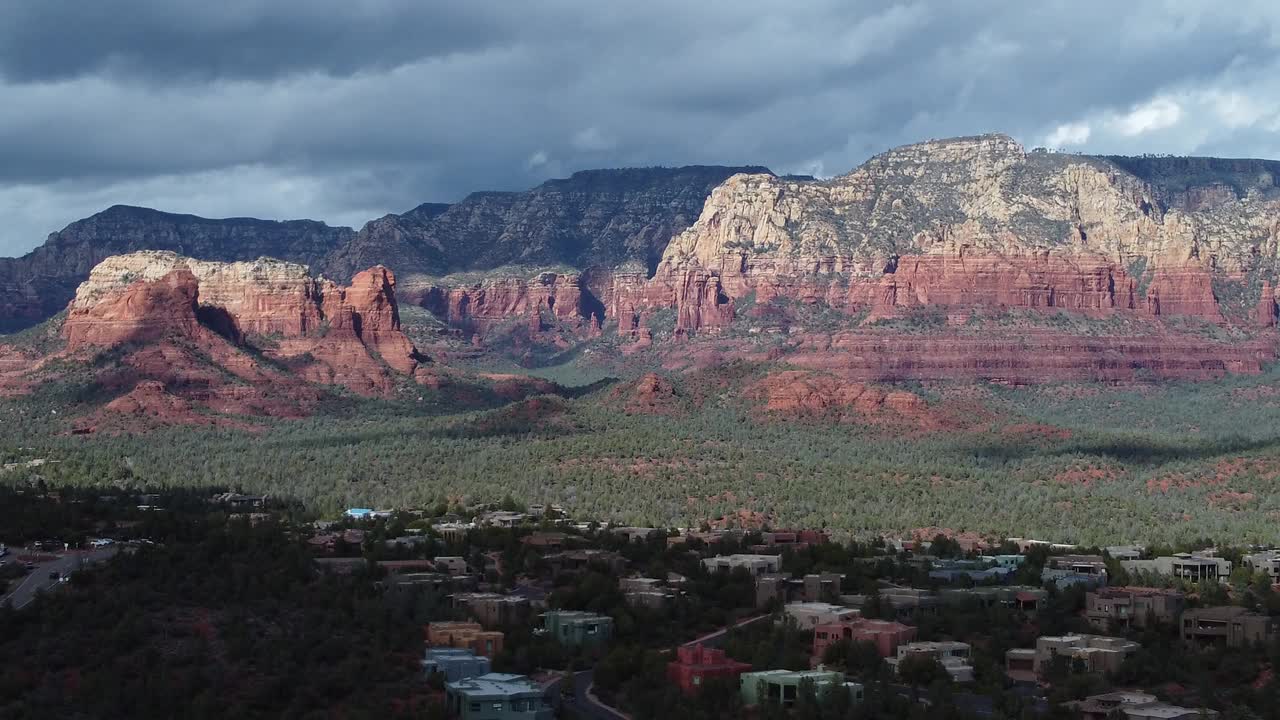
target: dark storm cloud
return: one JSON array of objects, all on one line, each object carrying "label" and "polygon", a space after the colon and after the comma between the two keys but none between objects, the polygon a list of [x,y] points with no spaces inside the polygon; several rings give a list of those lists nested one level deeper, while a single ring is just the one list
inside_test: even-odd
[{"label": "dark storm cloud", "polygon": [[88,3],[81,0],[19,0],[0,5],[0,75],[14,82],[38,82],[64,79],[90,73],[110,73],[162,81],[197,81],[201,79],[261,79],[293,72],[317,71],[345,75],[361,71],[383,69],[418,60],[480,50],[513,39],[498,6],[483,3],[410,0],[220,0],[189,2],[178,0],[114,0]]},{"label": "dark storm cloud", "polygon": [[853,2],[843,0],[785,3],[745,0],[610,2],[591,0],[425,2],[421,0],[123,0],[101,3],[50,0],[0,4],[0,248],[0,252],[22,252],[65,223],[117,201],[213,215],[309,216],[349,225],[428,200],[453,200],[478,189],[518,189],[586,167],[698,163],[765,164],[777,170],[836,175],[890,146],[936,137],[992,131],[1007,131],[1028,145],[1048,144],[1084,151],[1280,155],[1280,67],[1276,47],[1279,11],[1273,3],[1140,0],[1129,2]]}]

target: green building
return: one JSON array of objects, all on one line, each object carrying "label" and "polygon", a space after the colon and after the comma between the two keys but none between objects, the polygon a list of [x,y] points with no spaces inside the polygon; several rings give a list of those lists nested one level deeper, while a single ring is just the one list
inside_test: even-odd
[{"label": "green building", "polygon": [[450,716],[464,720],[552,720],[555,714],[550,702],[541,688],[522,675],[491,673],[446,684],[447,711]]},{"label": "green building", "polygon": [[801,685],[806,681],[812,682],[816,693],[820,696],[835,689],[841,689],[849,693],[853,702],[857,703],[863,701],[864,687],[858,683],[846,682],[843,674],[839,672],[820,669],[804,671],[773,670],[745,673],[740,676],[740,694],[745,705],[754,706],[764,702],[780,703],[784,707],[792,707],[799,696]]},{"label": "green building", "polygon": [[581,611],[549,611],[543,615],[545,631],[563,645],[592,647],[603,645],[611,638],[613,630],[613,621],[612,617]]}]

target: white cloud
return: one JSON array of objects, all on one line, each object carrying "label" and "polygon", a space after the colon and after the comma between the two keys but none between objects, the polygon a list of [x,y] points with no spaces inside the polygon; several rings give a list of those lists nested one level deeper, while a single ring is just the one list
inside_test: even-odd
[{"label": "white cloud", "polygon": [[1075,145],[1082,145],[1087,143],[1092,133],[1092,127],[1087,122],[1075,122],[1058,125],[1044,140],[1044,145],[1049,148],[1063,148]]},{"label": "white cloud", "polygon": [[533,170],[547,165],[550,160],[549,154],[543,150],[538,150],[529,156],[526,162],[526,169]]},{"label": "white cloud", "polygon": [[599,128],[592,126],[579,131],[572,136],[571,143],[572,147],[583,152],[601,152],[611,150],[617,147],[617,141],[603,133]]},{"label": "white cloud", "polygon": [[1113,119],[1111,123],[1115,130],[1125,137],[1132,137],[1159,130],[1169,128],[1179,123],[1183,116],[1183,110],[1180,104],[1172,98],[1158,97],[1135,107],[1129,112]]}]

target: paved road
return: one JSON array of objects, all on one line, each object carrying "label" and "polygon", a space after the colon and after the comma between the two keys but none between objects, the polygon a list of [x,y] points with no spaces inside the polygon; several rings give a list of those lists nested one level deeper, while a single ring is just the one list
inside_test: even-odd
[{"label": "paved road", "polygon": [[55,571],[59,577],[67,576],[84,565],[105,561],[116,554],[116,548],[112,546],[83,551],[72,551],[45,562],[36,563],[35,567],[14,591],[0,600],[0,604],[9,603],[16,609],[23,609],[36,599],[40,591],[46,591],[59,582],[50,576]]},{"label": "paved road", "polygon": [[574,685],[574,699],[572,703],[566,703],[566,707],[571,708],[578,718],[585,720],[631,720],[629,716],[596,700],[592,695],[593,672],[588,670],[573,674],[572,680]]},{"label": "paved road", "polygon": [[[588,670],[574,674],[574,701],[566,706],[572,708],[579,718],[587,720],[630,720],[630,716],[595,699],[592,693],[593,671]],[[689,645],[700,643],[710,647],[720,647],[730,628],[722,628],[684,644]],[[771,618],[771,615],[761,615],[738,622],[733,627],[740,627]],[[669,649],[663,652],[673,651]]]}]

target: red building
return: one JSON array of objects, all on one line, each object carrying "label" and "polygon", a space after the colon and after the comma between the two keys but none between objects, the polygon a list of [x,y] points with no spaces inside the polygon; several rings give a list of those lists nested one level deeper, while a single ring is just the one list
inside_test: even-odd
[{"label": "red building", "polygon": [[750,664],[736,661],[728,657],[723,650],[705,647],[700,644],[680,646],[677,650],[677,660],[668,664],[668,678],[681,687],[686,694],[696,692],[709,678],[736,678],[752,668]]},{"label": "red building", "polygon": [[862,618],[856,618],[848,620],[818,625],[815,629],[813,655],[819,662],[823,658],[828,647],[842,640],[853,642],[870,642],[875,644],[880,655],[887,658],[895,655],[899,645],[912,642],[916,634],[916,628],[892,621]]}]

